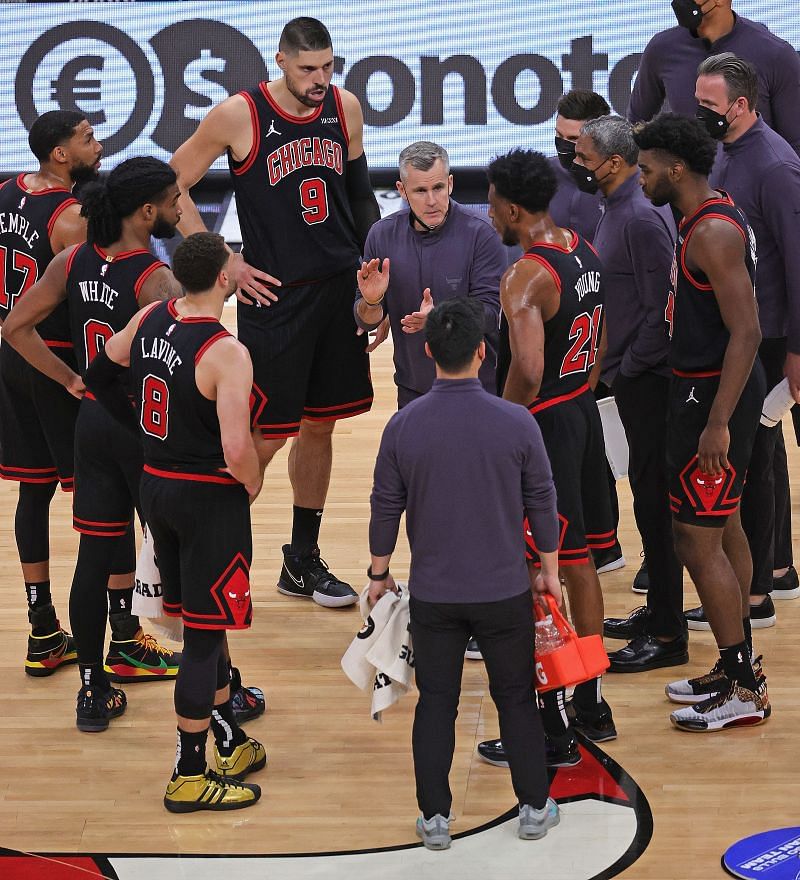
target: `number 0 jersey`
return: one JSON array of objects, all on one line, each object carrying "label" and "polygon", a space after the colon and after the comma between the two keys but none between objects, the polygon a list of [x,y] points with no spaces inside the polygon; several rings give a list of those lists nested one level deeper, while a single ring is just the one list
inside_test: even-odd
[{"label": "number 0 jersey", "polygon": [[[560,297],[558,310],[544,325],[544,368],[538,397],[528,406],[532,412],[581,393],[588,388],[588,375],[594,365],[602,326],[604,301],[601,262],[594,248],[573,232],[569,247],[546,243],[535,243],[521,258],[541,264],[552,276]],[[502,394],[511,362],[511,354],[508,325],[505,315],[501,313],[498,365],[498,392]]]},{"label": "number 0 jersey", "polygon": [[[24,186],[24,173],[15,179],[6,181],[0,188],[0,271],[2,275],[0,282],[0,320],[5,320],[15,303],[42,275],[54,256],[50,242],[50,235],[59,216],[65,209],[78,202],[67,188],[57,187],[32,192]],[[66,347],[70,340],[69,324],[66,304],[60,304],[37,328],[43,339],[53,347],[59,348]]]},{"label": "number 0 jersey", "polygon": [[71,335],[79,371],[84,377],[90,363],[113,334],[122,331],[139,308],[138,300],[143,284],[152,273],[165,264],[147,250],[139,249],[121,253],[110,257],[98,245],[86,243],[75,248],[68,258],[66,286]]},{"label": "number 0 jersey", "polygon": [[679,227],[671,276],[671,286],[665,316],[670,332],[669,362],[675,372],[681,373],[714,372],[720,371],[730,337],[729,331],[724,323],[714,291],[703,273],[688,269],[686,255],[691,235],[702,221],[709,218],[721,219],[733,225],[743,236],[746,268],[753,284],[756,272],[756,243],[754,234],[741,210],[737,208],[728,194],[723,192],[720,198],[712,198],[703,203],[692,216],[684,219]]},{"label": "number 0 jersey", "polygon": [[249,104],[253,133],[253,147],[245,160],[239,164],[229,155],[245,259],[252,265],[269,273],[280,280],[284,286],[315,282],[356,267],[360,252],[353,219],[346,192],[346,181],[349,137],[339,92],[335,86],[330,86],[321,105],[308,117],[295,117],[280,108],[270,94],[265,81],[253,90],[239,93]]},{"label": "number 0 jersey", "polygon": [[196,387],[195,368],[207,350],[218,340],[231,335],[216,319],[209,317],[181,317],[172,299],[156,306],[144,316],[132,343],[130,358],[130,369],[142,435],[146,471],[157,476],[176,476],[182,473],[204,475],[204,481],[230,484],[237,482],[228,474],[220,472],[225,466],[216,402],[204,397]]}]

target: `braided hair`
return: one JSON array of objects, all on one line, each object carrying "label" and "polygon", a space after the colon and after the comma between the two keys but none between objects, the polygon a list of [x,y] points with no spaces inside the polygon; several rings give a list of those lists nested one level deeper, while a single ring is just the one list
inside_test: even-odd
[{"label": "braided hair", "polygon": [[88,241],[106,248],[120,239],[122,232],[122,220],[131,215],[139,208],[148,202],[159,201],[165,190],[177,181],[176,174],[170,166],[157,158],[147,156],[131,158],[123,162],[112,171],[104,182],[97,182],[87,185],[81,192],[81,215],[88,220]]}]

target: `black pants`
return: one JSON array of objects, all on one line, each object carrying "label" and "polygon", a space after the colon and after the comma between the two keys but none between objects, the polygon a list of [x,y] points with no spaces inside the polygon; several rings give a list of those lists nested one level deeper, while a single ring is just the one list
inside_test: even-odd
[{"label": "black pants", "polygon": [[[791,514],[786,456],[782,430],[759,425],[752,453],[741,503],[742,524],[748,540],[753,560],[753,575],[750,595],[765,595],[772,590],[772,573],[775,566],[776,543],[779,550],[779,563],[788,566],[787,537],[790,551],[791,545]],[[768,392],[783,379],[783,366],[786,354],[786,339],[763,339],[759,349],[759,356],[766,374]]]},{"label": "black pants", "polygon": [[488,603],[429,603],[410,598],[411,632],[415,657],[415,671],[419,697],[416,709],[412,739],[418,804],[425,818],[449,814],[452,801],[448,778],[455,747],[455,720],[457,716],[465,649],[471,634],[477,639],[484,659],[492,698],[498,710],[501,738],[509,760],[512,784],[519,803],[542,809],[548,796],[549,786],[545,760],[544,735],[534,692],[534,625],[531,593],[527,589],[523,594],[506,600]]},{"label": "black pants", "polygon": [[633,498],[633,507],[636,524],[641,536],[650,580],[647,603],[650,614],[648,629],[653,636],[674,637],[684,634],[682,567],[674,551],[666,465],[666,441],[670,379],[648,371],[632,379],[618,374],[613,383],[614,396],[629,446],[629,477]]}]

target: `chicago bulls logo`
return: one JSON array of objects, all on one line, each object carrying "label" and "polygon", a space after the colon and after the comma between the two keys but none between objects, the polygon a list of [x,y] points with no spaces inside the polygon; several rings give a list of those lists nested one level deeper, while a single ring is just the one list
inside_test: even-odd
[{"label": "chicago bulls logo", "polygon": [[[249,565],[242,554],[237,554],[211,589],[211,595],[219,610],[219,614],[204,617],[204,624],[215,623],[234,628],[244,628],[250,625],[252,617],[252,609],[249,576]],[[190,625],[194,622],[190,613],[185,611],[185,619]]]},{"label": "chicago bulls logo", "polygon": [[680,479],[685,493],[697,516],[725,516],[735,511],[739,501],[739,495],[732,495],[736,474],[735,469],[731,466],[720,475],[704,474],[699,467],[696,455],[681,474]]}]

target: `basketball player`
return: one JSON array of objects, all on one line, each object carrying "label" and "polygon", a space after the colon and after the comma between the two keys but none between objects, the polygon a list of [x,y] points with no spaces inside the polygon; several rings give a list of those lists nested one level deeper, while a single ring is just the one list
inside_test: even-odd
[{"label": "basketball player", "polygon": [[[20,483],[15,519],[15,536],[26,589],[31,628],[25,665],[27,675],[48,676],[61,666],[78,660],[72,639],[60,626],[51,599],[49,564],[49,507],[59,481],[66,492],[73,489],[73,438],[78,402],[58,385],[29,366],[8,343],[0,346],[0,477]],[[43,114],[32,125],[29,136],[30,149],[39,162],[39,170],[4,182],[0,188],[0,243],[4,284],[0,285],[0,325],[5,321],[21,295],[37,281],[55,255],[86,238],[86,223],[80,216],[80,206],[70,192],[75,184],[97,176],[102,148],[85,116],[79,112],[55,111]],[[66,311],[63,306],[38,327],[51,350],[74,370],[75,365]]]},{"label": "basketball player", "polygon": [[373,403],[365,336],[357,336],[352,311],[354,292],[353,277],[369,228],[380,216],[370,184],[362,144],[363,122],[360,105],[353,95],[330,84],[335,65],[330,35],[324,25],[313,18],[295,18],[284,27],[275,60],[283,76],[231,97],[210,111],[193,136],[172,156],[183,196],[180,231],[187,235],[205,228],[188,192],[220,155],[227,154],[233,181],[247,262],[237,255],[233,270],[239,284],[238,334],[253,360],[255,384],[267,401],[258,419],[271,459],[290,437],[296,438],[289,455],[289,476],[295,493],[291,542],[283,547],[284,561],[277,589],[287,595],[309,598],[329,608],[355,604],[357,593],[331,573],[319,554],[318,535],[332,466],[332,434],[335,421],[368,411]]},{"label": "basketball player", "polygon": [[671,721],[679,729],[704,732],[760,723],[771,715],[766,682],[759,663],[751,664],[752,643],[748,613],[753,560],[740,521],[739,503],[766,389],[764,371],[756,357],[761,335],[753,282],[755,274],[755,238],[744,216],[726,193],[711,189],[708,182],[717,147],[699,120],[664,113],[635,132],[644,194],[656,205],[672,205],[684,218],[679,227],[669,298],[665,314],[670,332],[670,361],[674,374],[670,398],[667,450],[675,550],[694,581],[720,651],[720,659],[708,675],[667,685],[668,698],[692,705],[671,713]]},{"label": "basketball player", "polygon": [[[162,238],[173,235],[180,214],[175,173],[167,164],[149,157],[129,159],[113,170],[104,184],[96,183],[84,188],[82,212],[88,221],[88,243],[63,251],[50,264],[42,279],[28,292],[6,324],[8,341],[37,369],[80,397],[84,390],[82,376],[107,339],[123,328],[142,305],[182,292],[169,269],[149,251],[151,235]],[[76,428],[76,486],[72,523],[82,535],[70,597],[70,618],[75,636],[82,683],[77,706],[77,727],[85,731],[104,730],[125,708],[125,694],[110,686],[109,673],[115,682],[176,677],[180,657],[143,633],[137,617],[131,614],[135,549],[132,523],[142,465],[142,450],[137,437],[127,434],[89,394],[81,402]],[[35,327],[66,302],[79,374],[50,351]],[[106,606],[105,584],[114,569],[126,573],[127,589],[109,591],[112,638],[109,651],[103,665]]]},{"label": "basketball player", "polygon": [[[566,584],[575,627],[579,635],[602,634],[603,597],[590,549],[613,546],[616,538],[606,484],[606,461],[601,421],[588,381],[595,364],[597,348],[603,322],[603,286],[600,260],[591,246],[571,230],[556,226],[547,210],[558,183],[550,162],[538,152],[516,149],[489,164],[489,216],[506,246],[520,245],[525,254],[503,276],[500,289],[502,311],[497,386],[505,399],[527,406],[539,424],[551,462],[562,529],[558,551],[559,565]],[[576,739],[567,721],[563,689],[548,692],[540,699],[547,738],[549,766],[569,766],[580,760]],[[609,705],[602,697],[600,677],[576,686],[574,693],[575,726],[596,743],[615,739],[617,734]],[[497,740],[479,744],[479,754],[494,764],[506,760]],[[535,559],[536,548],[529,535],[529,550]]]},{"label": "basketball player", "polygon": [[[224,301],[235,292],[237,283],[229,265],[232,255],[221,236],[211,233],[190,235],[176,250],[173,260],[174,275],[186,289],[186,297],[161,303],[132,318],[124,330],[113,337],[91,367],[87,382],[110,408],[136,428],[136,420],[120,388],[119,377],[130,364],[145,461],[141,503],[155,543],[163,585],[165,612],[184,619],[184,654],[175,690],[178,736],[176,766],[163,800],[170,812],[236,809],[253,805],[260,797],[260,787],[240,782],[243,777],[266,766],[265,748],[238,728],[230,701],[224,631],[249,628],[252,616],[249,570],[253,553],[249,506],[261,490],[263,471],[251,431],[250,404],[253,373],[248,351],[220,325]],[[207,771],[206,740],[210,722],[214,736],[217,773]]]}]

